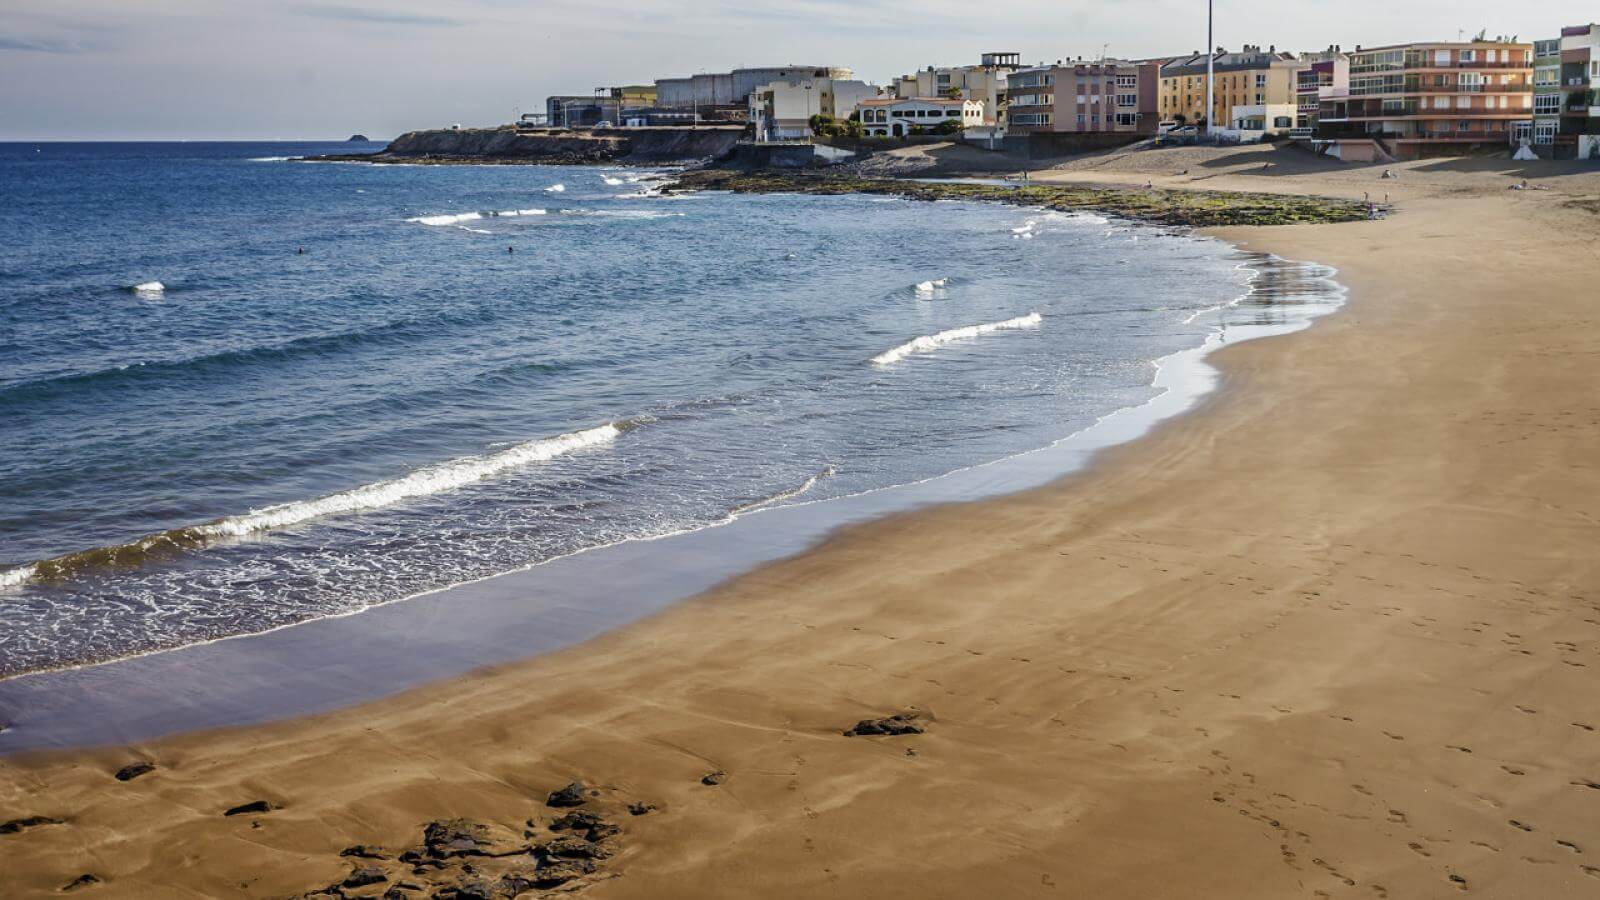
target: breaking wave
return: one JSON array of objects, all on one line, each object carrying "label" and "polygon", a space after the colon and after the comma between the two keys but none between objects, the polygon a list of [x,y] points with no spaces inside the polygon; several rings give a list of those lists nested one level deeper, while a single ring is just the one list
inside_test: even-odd
[{"label": "breaking wave", "polygon": [[466,213],[430,215],[408,218],[407,222],[431,226],[446,226],[458,224],[462,222],[483,219],[482,213],[476,212],[468,212]]},{"label": "breaking wave", "polygon": [[32,580],[62,578],[86,569],[137,566],[151,559],[204,548],[219,540],[241,537],[301,523],[316,518],[381,508],[409,499],[460,488],[507,470],[610,444],[626,431],[644,424],[647,420],[635,419],[520,443],[487,455],[461,458],[418,469],[402,477],[366,485],[311,500],[289,502],[147,536],[125,544],[82,551],[0,571],[0,588],[15,586]]},{"label": "breaking wave", "polygon": [[1042,318],[1038,311],[1027,315],[998,322],[967,326],[920,337],[882,353],[870,360],[876,366],[886,366],[898,362],[913,354],[932,352],[943,346],[954,342],[973,338],[999,331],[1034,328],[1041,324]]},{"label": "breaking wave", "polygon": [[147,295],[163,294],[166,289],[164,284],[159,281],[149,281],[132,286],[130,290],[136,294]]}]

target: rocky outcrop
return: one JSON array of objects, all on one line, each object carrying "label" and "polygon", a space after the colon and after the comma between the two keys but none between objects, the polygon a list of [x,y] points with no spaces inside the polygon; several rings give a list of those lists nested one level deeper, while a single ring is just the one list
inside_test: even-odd
[{"label": "rocky outcrop", "polygon": [[377,154],[343,154],[312,158],[327,161],[363,161],[377,163],[482,164],[678,164],[725,158],[733,151],[743,129],[737,127],[665,128],[629,128],[578,130],[495,128],[414,131],[402,135]]},{"label": "rocky outcrop", "polygon": [[919,717],[917,713],[903,713],[876,719],[864,719],[842,733],[846,736],[862,736],[885,735],[894,736],[924,733],[925,728],[916,721]]}]

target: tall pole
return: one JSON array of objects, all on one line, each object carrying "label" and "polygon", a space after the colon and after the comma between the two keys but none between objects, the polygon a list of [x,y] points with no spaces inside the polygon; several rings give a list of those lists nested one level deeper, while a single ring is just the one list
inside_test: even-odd
[{"label": "tall pole", "polygon": [[1208,0],[1208,21],[1206,97],[1206,104],[1205,113],[1207,125],[1206,134],[1213,137],[1215,133],[1214,96],[1214,76],[1215,46],[1213,31],[1213,14],[1214,0]]}]

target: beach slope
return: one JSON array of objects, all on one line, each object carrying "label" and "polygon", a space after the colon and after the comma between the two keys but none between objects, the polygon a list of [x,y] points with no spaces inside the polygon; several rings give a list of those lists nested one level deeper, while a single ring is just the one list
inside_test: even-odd
[{"label": "beach slope", "polygon": [[[1107,454],[1089,471],[1026,494],[908,514],[843,532],[809,554],[766,567],[643,623],[570,650],[318,718],[108,750],[0,761],[0,821],[30,820],[0,837],[0,881],[7,896],[48,896],[86,874],[94,896],[287,896],[335,884],[370,865],[383,880],[343,894],[413,896],[506,870],[505,860],[481,855],[418,871],[394,856],[421,844],[426,823],[460,817],[485,825],[486,846],[553,842],[547,794],[577,780],[598,793],[579,798],[620,830],[578,884],[591,897],[1294,897],[1593,896],[1600,892],[1600,309],[1595,294],[1600,177],[1550,169],[1545,191],[1508,191],[1512,163],[1411,163],[1392,181],[1365,167],[1263,168],[1257,156],[1182,159],[1153,153],[1037,177],[1343,196],[1390,193],[1398,211],[1386,221],[1226,230],[1247,248],[1335,265],[1351,291],[1348,308],[1299,334],[1227,348],[1215,356],[1224,388],[1201,409]],[[914,712],[922,734],[845,736],[857,721]],[[139,759],[157,767],[125,782],[112,775]],[[374,860],[339,853],[355,844],[383,847]],[[224,811],[255,800],[274,808],[225,817]]]}]

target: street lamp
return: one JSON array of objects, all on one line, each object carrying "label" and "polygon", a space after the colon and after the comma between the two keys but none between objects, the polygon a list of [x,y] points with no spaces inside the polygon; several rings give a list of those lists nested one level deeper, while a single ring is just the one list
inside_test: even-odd
[{"label": "street lamp", "polygon": [[1215,137],[1214,91],[1214,78],[1215,46],[1213,31],[1214,18],[1213,14],[1214,0],[1207,0],[1208,12],[1208,21],[1206,99],[1206,106],[1205,111],[1207,126],[1206,130],[1208,137]]}]

